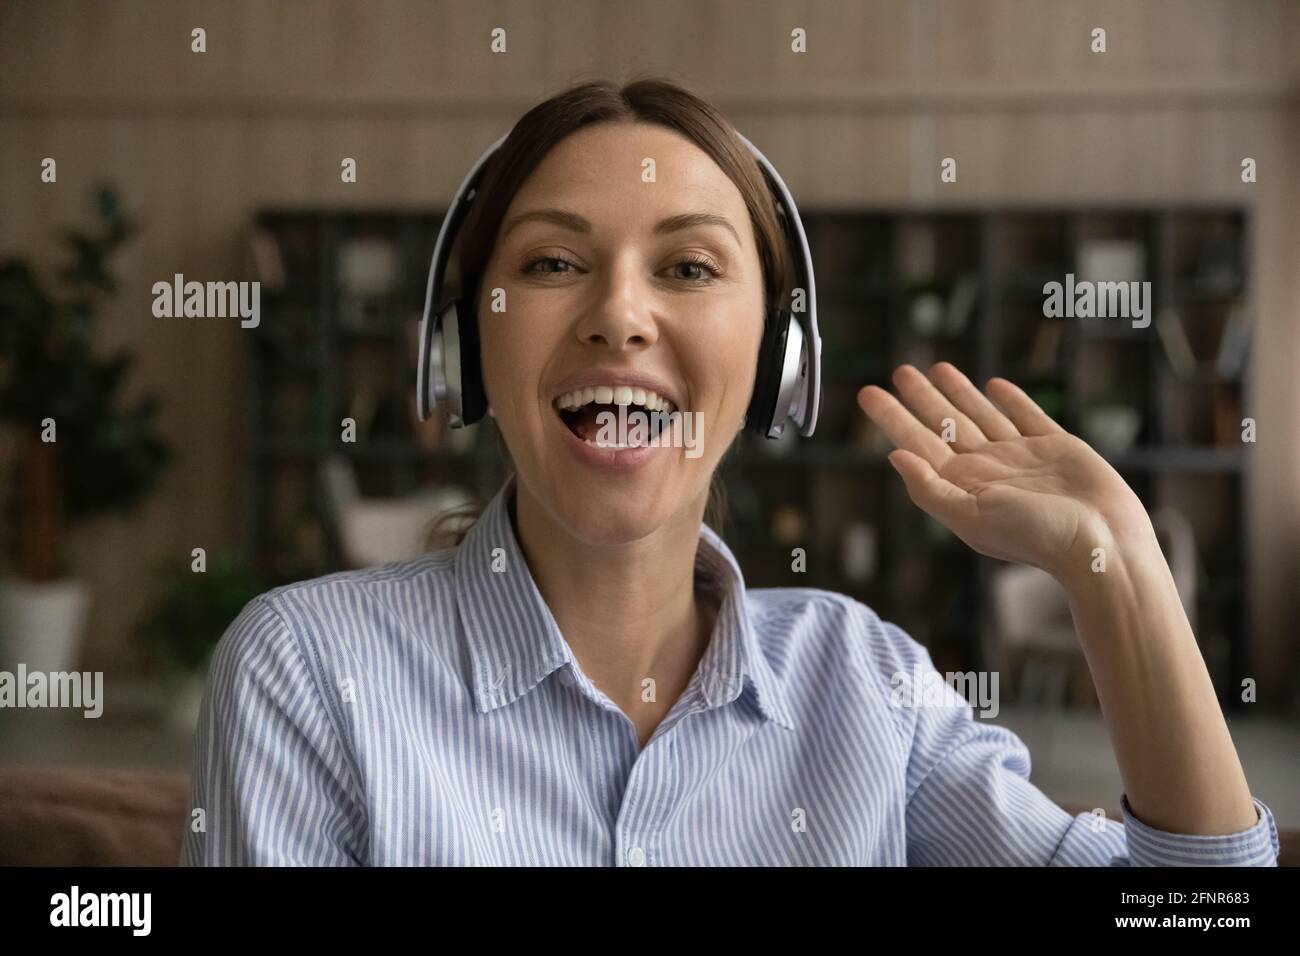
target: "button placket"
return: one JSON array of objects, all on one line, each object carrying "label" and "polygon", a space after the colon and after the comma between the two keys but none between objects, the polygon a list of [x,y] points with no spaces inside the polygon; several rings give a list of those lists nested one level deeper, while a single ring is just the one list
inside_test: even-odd
[{"label": "button placket", "polygon": [[[670,730],[662,735],[657,731],[655,736],[637,756],[628,779],[618,820],[620,865],[637,866],[659,865],[659,838],[666,819],[675,803],[679,789],[677,762],[677,734]],[[635,814],[630,813],[632,806],[639,808]],[[634,796],[634,787],[642,791]]]}]

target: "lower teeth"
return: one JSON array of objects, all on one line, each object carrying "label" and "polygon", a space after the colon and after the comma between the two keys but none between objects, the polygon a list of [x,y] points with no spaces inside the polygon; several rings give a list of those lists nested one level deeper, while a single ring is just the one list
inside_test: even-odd
[{"label": "lower teeth", "polygon": [[591,446],[603,449],[626,449],[631,448],[648,447],[645,445],[640,445],[604,443],[597,442],[590,439],[582,439],[585,443]]}]

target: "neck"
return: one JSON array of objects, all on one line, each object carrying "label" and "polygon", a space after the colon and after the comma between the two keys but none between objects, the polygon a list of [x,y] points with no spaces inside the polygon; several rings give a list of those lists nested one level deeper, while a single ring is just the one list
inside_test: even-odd
[{"label": "neck", "polygon": [[[584,673],[630,716],[657,708],[665,711],[687,686],[708,644],[713,622],[712,607],[695,592],[694,572],[704,501],[674,518],[642,539],[610,545],[591,545],[572,536],[549,515],[518,480],[512,516],[520,546],[536,584]],[[642,702],[643,680],[653,678],[656,703]]]}]

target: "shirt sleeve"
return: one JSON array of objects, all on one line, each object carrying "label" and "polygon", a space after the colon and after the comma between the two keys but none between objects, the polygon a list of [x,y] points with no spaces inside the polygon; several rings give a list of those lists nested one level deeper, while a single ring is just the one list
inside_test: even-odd
[{"label": "shirt sleeve", "polygon": [[1107,819],[1101,811],[1070,815],[1029,782],[1030,754],[1021,739],[1009,730],[975,717],[971,706],[936,670],[926,649],[899,628],[876,618],[876,633],[870,643],[874,667],[891,693],[890,705],[910,743],[906,777],[907,852],[909,865],[972,866],[1276,866],[1279,844],[1273,813],[1256,799],[1257,824],[1237,833],[1209,836],[1169,833],[1146,825],[1133,814],[1126,795],[1121,795],[1122,823]]},{"label": "shirt sleeve", "polygon": [[249,603],[228,629],[215,649],[195,733],[190,804],[182,846],[180,865],[357,865],[355,846],[359,826],[349,770],[320,692],[298,642],[287,623],[265,595]]}]

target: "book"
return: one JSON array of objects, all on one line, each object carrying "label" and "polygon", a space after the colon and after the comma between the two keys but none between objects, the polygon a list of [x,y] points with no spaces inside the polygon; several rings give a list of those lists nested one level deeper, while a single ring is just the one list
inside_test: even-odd
[{"label": "book", "polygon": [[948,335],[958,335],[965,331],[969,324],[979,297],[979,277],[973,274],[966,274],[959,279],[948,302],[944,330]]},{"label": "book", "polygon": [[1043,321],[1038,325],[1028,362],[1029,371],[1036,374],[1050,373],[1057,368],[1062,337],[1062,325],[1060,321]]},{"label": "book", "polygon": [[265,290],[269,292],[284,290],[285,282],[285,268],[279,245],[275,236],[267,229],[257,228],[252,231],[249,237],[248,251],[255,274]]},{"label": "book", "polygon": [[1237,379],[1241,375],[1248,357],[1252,332],[1252,324],[1243,304],[1237,302],[1231,309],[1223,329],[1215,362],[1216,373],[1221,377],[1227,379]]},{"label": "book", "polygon": [[1158,313],[1155,324],[1162,345],[1171,367],[1179,377],[1187,377],[1195,373],[1197,362],[1177,310],[1171,307],[1167,307]]}]

